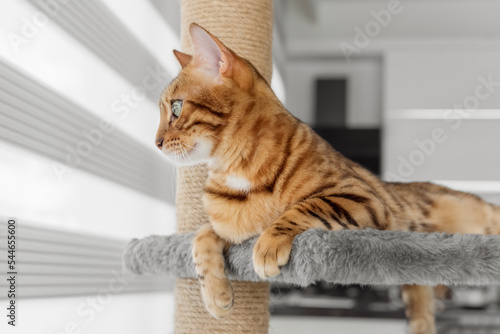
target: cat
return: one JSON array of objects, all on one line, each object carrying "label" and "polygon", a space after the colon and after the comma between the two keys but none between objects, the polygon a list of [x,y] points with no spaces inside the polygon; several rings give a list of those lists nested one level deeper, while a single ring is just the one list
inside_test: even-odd
[{"label": "cat", "polygon": [[[485,202],[475,195],[456,191],[431,183],[391,183],[382,181],[369,171],[338,153],[308,126],[288,112],[273,92],[268,83],[248,61],[236,54],[215,37],[198,25],[191,24],[190,31],[194,52],[193,56],[174,50],[175,55],[182,68],[179,74],[165,90],[160,100],[160,123],[156,136],[156,146],[177,165],[187,166],[199,163],[209,163],[209,176],[204,187],[204,205],[210,222],[197,231],[193,245],[193,258],[200,283],[202,296],[208,311],[215,317],[222,318],[231,312],[233,297],[231,285],[225,274],[223,252],[230,244],[237,244],[254,236],[259,236],[253,251],[253,262],[256,273],[263,278],[279,275],[281,267],[288,261],[294,237],[308,229],[319,228],[333,231],[346,229],[353,230],[368,228],[383,230],[494,234],[500,234],[500,208]],[[407,285],[402,287],[411,334],[435,333],[432,287]]]}]

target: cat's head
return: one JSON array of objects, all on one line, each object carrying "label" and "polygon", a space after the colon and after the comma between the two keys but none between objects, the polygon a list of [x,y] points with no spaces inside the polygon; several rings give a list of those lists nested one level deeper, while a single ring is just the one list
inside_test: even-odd
[{"label": "cat's head", "polygon": [[267,84],[250,63],[225,46],[215,37],[198,25],[191,24],[190,31],[194,52],[193,56],[174,50],[174,53],[182,68],[179,74],[165,90],[160,100],[160,122],[156,137],[156,145],[170,160],[179,165],[192,165],[198,163],[211,161],[227,143],[238,139],[236,128],[246,118],[244,105],[247,110],[259,87],[267,87]]}]

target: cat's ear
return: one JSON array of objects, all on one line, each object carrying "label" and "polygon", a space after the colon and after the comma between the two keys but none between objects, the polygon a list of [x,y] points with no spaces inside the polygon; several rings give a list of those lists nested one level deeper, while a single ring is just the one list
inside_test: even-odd
[{"label": "cat's ear", "polygon": [[217,75],[228,76],[233,58],[232,52],[225,47],[218,39],[203,28],[195,23],[190,24],[190,32],[194,50],[194,65],[209,72],[213,75]]},{"label": "cat's ear", "polygon": [[247,85],[249,76],[251,80],[251,73],[249,73],[248,65],[232,51],[225,46],[222,42],[203,28],[195,23],[190,24],[190,32],[194,49],[193,65],[198,67],[206,71],[212,75],[217,76],[231,78],[237,82],[240,86]]},{"label": "cat's ear", "polygon": [[193,57],[190,55],[186,54],[174,49],[173,52],[175,56],[179,62],[182,68],[184,68],[191,62]]}]

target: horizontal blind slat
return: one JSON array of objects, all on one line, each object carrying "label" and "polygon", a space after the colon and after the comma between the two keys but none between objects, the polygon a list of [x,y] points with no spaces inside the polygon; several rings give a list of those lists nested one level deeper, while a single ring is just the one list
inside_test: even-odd
[{"label": "horizontal blind slat", "polygon": [[[93,286],[101,287],[114,282],[118,279],[110,273],[105,276],[90,277],[86,276],[46,275],[25,275],[21,273],[17,280],[17,286],[57,286],[70,285]],[[140,286],[150,284],[163,284],[161,280],[156,277],[148,276],[139,276],[127,281],[127,285],[134,284]],[[5,282],[0,283],[0,289],[4,290],[9,285]]]},{"label": "horizontal blind slat", "polygon": [[[104,295],[107,293],[111,293],[111,291],[105,287],[98,289],[92,287],[62,286],[60,287],[48,287],[44,288],[36,287],[24,287],[16,294],[17,299],[38,298],[50,298],[68,296],[83,296],[88,295],[95,296],[100,294]],[[172,291],[168,286],[157,285],[153,285],[148,287],[125,287],[117,293],[150,293]]]},{"label": "horizontal blind slat", "polygon": [[[118,249],[123,247],[127,241],[125,240],[106,238],[101,236],[85,234],[75,231],[63,230],[56,227],[48,227],[35,226],[28,221],[22,220],[17,223],[16,228],[20,235],[22,235],[22,239],[36,240],[41,242],[50,243],[61,243],[84,247],[93,247],[107,249]],[[0,236],[7,234],[7,217],[2,217],[0,214]]]},{"label": "horizontal blind slat", "polygon": [[[125,293],[156,291],[168,291],[172,289],[173,279],[163,275],[135,275],[123,271],[122,254],[127,241],[118,239],[71,231],[33,225],[16,219],[15,228],[16,244],[15,261],[16,283],[17,295],[22,298],[30,298],[94,294],[120,284],[126,286]],[[0,215],[0,254],[7,256],[8,217]],[[8,290],[10,284],[3,279],[0,283],[0,291]],[[0,294],[0,299],[6,298],[6,294]]]}]

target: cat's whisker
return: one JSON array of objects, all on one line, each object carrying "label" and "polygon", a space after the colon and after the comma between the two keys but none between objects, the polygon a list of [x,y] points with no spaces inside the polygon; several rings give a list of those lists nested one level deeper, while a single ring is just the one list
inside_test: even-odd
[{"label": "cat's whisker", "polygon": [[223,139],[218,136],[210,133],[208,135],[215,137],[221,140]]},{"label": "cat's whisker", "polygon": [[[201,150],[197,148],[184,143],[182,143],[183,147],[184,145],[201,153],[207,157],[207,158],[211,158],[210,157],[206,152],[204,152]],[[194,161],[191,159],[190,157],[191,161]],[[183,149],[185,149],[184,147]]]},{"label": "cat's whisker", "polygon": [[221,137],[220,139],[220,137],[213,134],[208,134],[208,135],[216,138],[220,140],[221,141],[223,141]]}]

